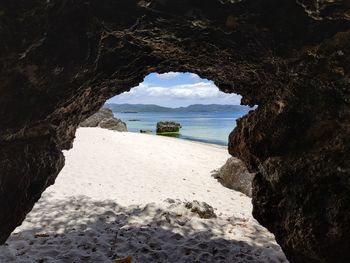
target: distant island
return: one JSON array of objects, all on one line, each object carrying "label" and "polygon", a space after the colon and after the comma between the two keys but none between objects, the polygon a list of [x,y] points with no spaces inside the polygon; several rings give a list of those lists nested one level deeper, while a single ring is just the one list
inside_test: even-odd
[{"label": "distant island", "polygon": [[208,105],[202,104],[198,104],[190,105],[186,107],[170,108],[152,104],[120,104],[108,103],[103,106],[110,109],[114,112],[130,113],[145,112],[233,112],[248,111],[251,109],[249,106],[237,105],[231,105],[209,104]]}]

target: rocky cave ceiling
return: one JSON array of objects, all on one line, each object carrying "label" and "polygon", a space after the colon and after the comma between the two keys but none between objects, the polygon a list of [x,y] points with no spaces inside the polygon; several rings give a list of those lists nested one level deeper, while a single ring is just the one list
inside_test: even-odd
[{"label": "rocky cave ceiling", "polygon": [[17,225],[21,223],[45,189],[52,184],[65,163],[61,150],[71,148],[76,128],[81,121],[99,109],[106,99],[129,89],[141,82],[150,72],[187,71],[212,80],[222,91],[240,93],[243,104],[260,105],[258,109],[240,120],[230,136],[229,152],[244,161],[252,172],[256,172],[253,193],[254,217],[271,231],[291,262],[345,262],[350,256],[350,89],[350,2],[345,0],[100,0],[1,0],[0,8],[0,243],[4,242]]}]

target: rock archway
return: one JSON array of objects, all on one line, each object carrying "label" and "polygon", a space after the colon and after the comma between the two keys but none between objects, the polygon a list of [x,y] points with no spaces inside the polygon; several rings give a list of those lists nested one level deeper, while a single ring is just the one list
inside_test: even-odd
[{"label": "rock archway", "polygon": [[106,99],[136,86],[150,72],[188,71],[213,80],[222,91],[238,93],[243,96],[243,103],[250,105],[259,104],[258,110],[241,119],[230,137],[229,153],[242,159],[252,172],[257,172],[253,192],[254,216],[273,233],[291,262],[344,262],[350,257],[350,127],[350,67],[350,6],[347,0],[328,1],[274,0],[102,0],[98,1],[86,0],[2,0],[0,6],[0,243],[4,242],[10,233],[25,217],[46,187],[53,183],[65,162],[61,150],[70,148],[78,123],[99,109]]}]

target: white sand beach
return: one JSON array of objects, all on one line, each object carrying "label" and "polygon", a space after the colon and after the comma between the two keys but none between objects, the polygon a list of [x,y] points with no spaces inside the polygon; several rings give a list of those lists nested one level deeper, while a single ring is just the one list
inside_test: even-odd
[{"label": "white sand beach", "polygon": [[[250,198],[238,192],[225,188],[211,176],[211,171],[220,168],[230,156],[224,147],[153,135],[115,132],[98,128],[80,128],[77,133],[73,149],[65,152],[66,164],[53,186],[49,187],[24,222],[10,237],[5,246],[0,247],[0,262],[110,262],[130,256],[136,262],[288,262],[280,248],[276,243],[273,235],[257,223],[251,215],[252,207]],[[203,204],[201,202],[207,203],[213,210]]]}]

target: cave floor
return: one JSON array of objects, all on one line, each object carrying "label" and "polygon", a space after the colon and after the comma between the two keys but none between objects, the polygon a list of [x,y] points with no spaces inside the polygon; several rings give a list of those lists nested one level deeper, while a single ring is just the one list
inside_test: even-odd
[{"label": "cave floor", "polygon": [[[250,198],[238,192],[225,188],[210,175],[212,171],[221,167],[230,156],[225,148],[211,145],[152,135],[114,132],[97,128],[79,128],[73,149],[65,152],[66,164],[53,186],[49,187],[21,226],[16,229],[4,246],[0,248],[0,262],[107,262],[131,256],[135,262],[288,262],[280,248],[276,243],[274,236],[253,219],[251,213],[252,207]],[[199,209],[203,214],[190,209],[188,204]]]}]

